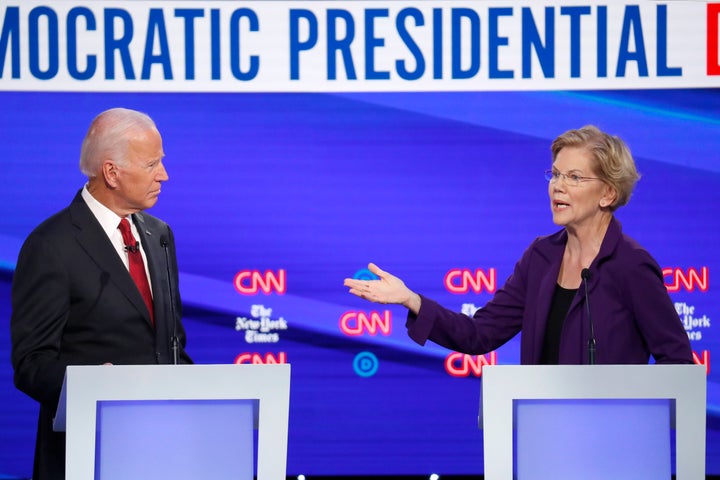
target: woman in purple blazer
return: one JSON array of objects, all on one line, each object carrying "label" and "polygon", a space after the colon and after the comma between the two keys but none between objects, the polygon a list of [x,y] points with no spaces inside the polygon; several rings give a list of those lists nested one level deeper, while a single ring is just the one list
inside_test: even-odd
[{"label": "woman in purple blazer", "polygon": [[661,270],[653,257],[635,241],[622,233],[621,225],[614,217],[614,211],[627,203],[639,176],[629,150],[620,138],[606,134],[592,125],[562,133],[552,144],[552,168],[546,172],[553,221],[564,228],[552,235],[537,238],[526,250],[506,282],[488,303],[471,317],[451,311],[407,288],[402,280],[372,264],[368,267],[380,280],[344,280],[351,293],[374,302],[404,305],[409,310],[407,324],[409,336],[422,346],[428,339],[447,348],[469,354],[483,354],[496,349],[521,332],[521,364],[647,364],[652,354],[656,363],[692,363],[692,354],[688,338],[665,287]]}]

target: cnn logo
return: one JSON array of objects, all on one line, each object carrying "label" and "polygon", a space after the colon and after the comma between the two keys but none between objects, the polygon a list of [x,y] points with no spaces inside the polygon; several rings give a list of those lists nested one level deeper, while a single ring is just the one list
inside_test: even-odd
[{"label": "cnn logo", "polygon": [[458,269],[451,269],[445,276],[444,281],[445,288],[451,293],[460,294],[465,294],[470,292],[479,293],[485,291],[492,294],[496,289],[497,277],[495,268],[491,268],[486,271],[482,269],[477,269],[473,271],[469,269]]},{"label": "cnn logo", "polygon": [[359,336],[365,333],[372,335],[377,335],[379,331],[384,335],[390,335],[392,330],[392,315],[388,309],[381,313],[374,311],[368,313],[362,312],[350,311],[343,314],[339,321],[339,328],[345,335],[352,336]]},{"label": "cnn logo", "polygon": [[444,366],[447,373],[454,377],[467,377],[471,375],[478,377],[482,376],[482,367],[488,365],[497,365],[497,353],[493,351],[486,355],[471,355],[454,352],[446,357]]},{"label": "cnn logo", "polygon": [[234,361],[234,364],[251,364],[255,365],[262,364],[287,364],[287,356],[286,352],[278,352],[277,355],[270,353],[266,353],[264,357],[259,353],[242,353],[237,356]]},{"label": "cnn logo", "polygon": [[672,293],[677,292],[683,289],[690,292],[694,291],[696,288],[702,292],[707,292],[709,287],[709,268],[705,266],[698,269],[692,267],[685,271],[679,268],[666,267],[662,269],[662,273],[667,290]]},{"label": "cnn logo", "polygon": [[261,292],[267,295],[273,293],[286,294],[286,271],[280,268],[277,273],[269,270],[262,272],[255,270],[244,270],[237,273],[234,279],[234,284],[235,288],[240,294],[247,295],[255,295]]}]

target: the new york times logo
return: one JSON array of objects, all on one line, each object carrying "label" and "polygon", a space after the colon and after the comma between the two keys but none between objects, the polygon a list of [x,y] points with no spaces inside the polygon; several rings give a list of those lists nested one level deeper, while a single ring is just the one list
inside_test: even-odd
[{"label": "the new york times logo", "polygon": [[677,312],[681,320],[690,340],[702,340],[702,330],[706,329],[711,327],[711,320],[706,314],[700,315],[696,311],[696,307],[683,302],[675,302],[674,305]]},{"label": "the new york times logo", "polygon": [[267,308],[262,305],[252,305],[250,314],[252,318],[242,317],[237,317],[235,327],[236,331],[245,331],[245,341],[248,343],[277,343],[280,338],[276,330],[287,330],[288,326],[286,320],[282,317],[274,320],[271,318],[272,312],[272,308]]}]

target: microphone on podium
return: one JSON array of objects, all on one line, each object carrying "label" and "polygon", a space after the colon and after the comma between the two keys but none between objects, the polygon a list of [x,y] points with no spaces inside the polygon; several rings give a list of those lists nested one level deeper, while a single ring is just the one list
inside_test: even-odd
[{"label": "microphone on podium", "polygon": [[179,343],[177,333],[177,321],[175,307],[175,303],[173,295],[168,246],[168,240],[166,235],[161,235],[160,242],[164,250],[165,255],[167,278],[170,300],[172,320],[172,330],[171,345],[173,360],[173,364],[178,365],[179,349]]},{"label": "microphone on podium", "polygon": [[588,289],[588,281],[592,275],[588,268],[584,268],[581,272],[581,277],[584,283],[585,299],[586,309],[589,327],[589,334],[587,350],[588,352],[588,365],[595,365],[595,359],[596,341],[595,341],[593,324],[590,311]]}]

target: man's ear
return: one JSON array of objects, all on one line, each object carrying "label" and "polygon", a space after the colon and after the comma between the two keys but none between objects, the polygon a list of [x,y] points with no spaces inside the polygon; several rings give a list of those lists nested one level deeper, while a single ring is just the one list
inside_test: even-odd
[{"label": "man's ear", "polygon": [[102,165],[102,172],[104,180],[106,184],[109,188],[117,188],[118,184],[118,175],[119,171],[117,165],[111,160],[105,160]]}]

